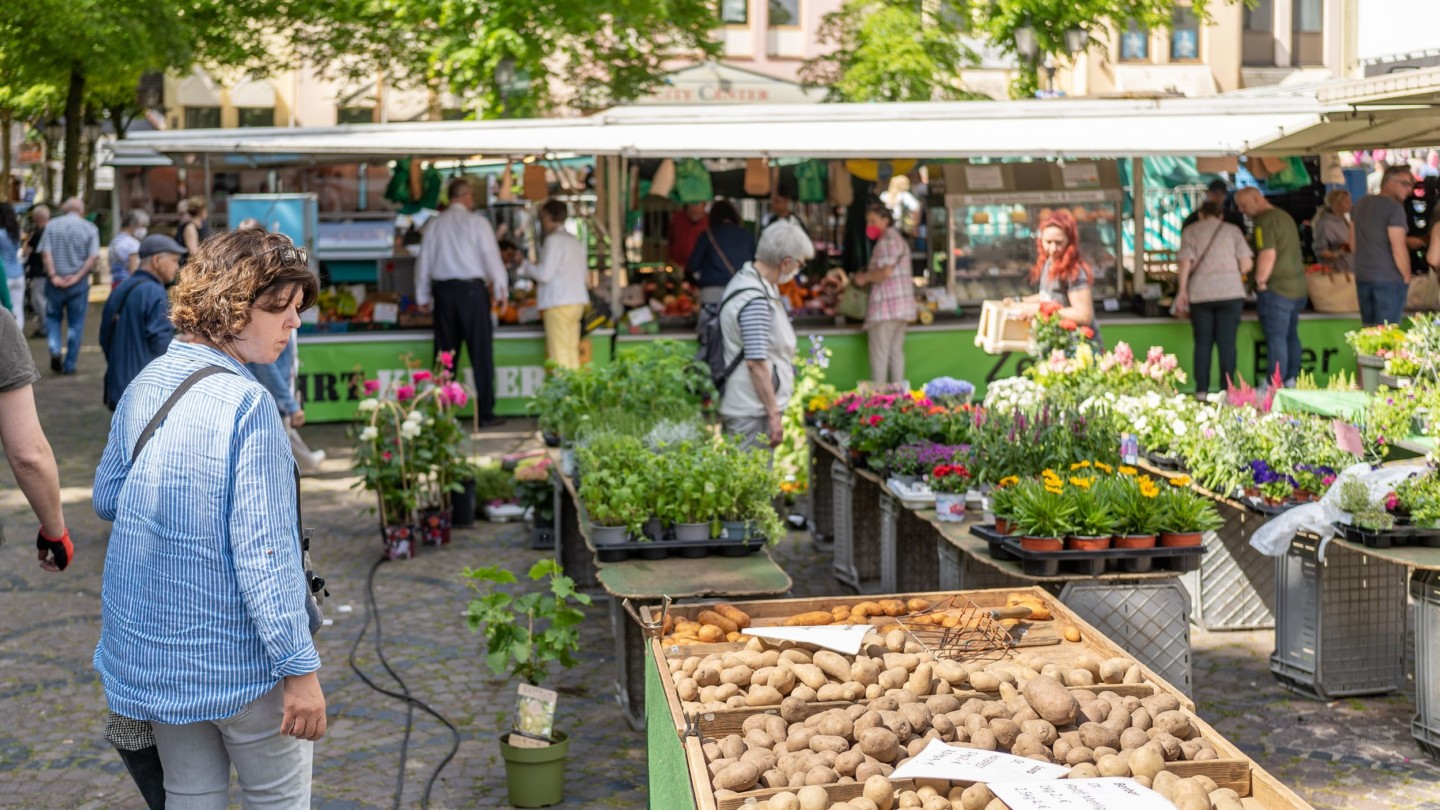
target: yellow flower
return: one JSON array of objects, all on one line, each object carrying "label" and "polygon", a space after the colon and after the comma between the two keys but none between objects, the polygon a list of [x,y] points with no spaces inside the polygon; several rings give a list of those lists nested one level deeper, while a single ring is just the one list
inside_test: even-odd
[{"label": "yellow flower", "polygon": [[1068,480],[1071,484],[1082,489],[1089,489],[1094,481],[1094,477],[1072,477]]},{"label": "yellow flower", "polygon": [[1071,471],[1075,470],[1088,468],[1091,466],[1091,462],[1087,460],[1072,464],[1070,467]]},{"label": "yellow flower", "polygon": [[910,392],[910,396],[912,400],[917,401],[921,400],[925,398],[925,392],[921,389],[915,389]]},{"label": "yellow flower", "polygon": [[1047,478],[1054,477],[1058,477],[1054,470],[1048,468],[1043,470],[1041,474],[1042,476]]},{"label": "yellow flower", "polygon": [[1002,488],[1018,484],[1020,479],[1016,476],[1011,475],[1001,479],[996,486]]},{"label": "yellow flower", "polygon": [[1169,479],[1169,483],[1173,486],[1179,487],[1183,487],[1187,486],[1191,483],[1191,479],[1187,476],[1182,475]]},{"label": "yellow flower", "polygon": [[1118,471],[1121,475],[1130,476],[1135,476],[1138,472],[1135,467],[1121,465],[1118,469]]},{"label": "yellow flower", "polygon": [[1063,494],[1063,489],[1057,486],[1057,487],[1046,486],[1045,489],[1049,494],[1059,495]]},{"label": "yellow flower", "polygon": [[1100,462],[1095,462],[1094,467],[1108,474],[1114,473],[1114,468],[1107,464]]}]

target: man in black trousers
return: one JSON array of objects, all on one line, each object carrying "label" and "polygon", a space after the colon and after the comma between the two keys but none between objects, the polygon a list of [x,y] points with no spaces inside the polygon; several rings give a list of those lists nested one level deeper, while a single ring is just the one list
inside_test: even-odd
[{"label": "man in black trousers", "polygon": [[501,424],[505,421],[495,416],[492,301],[508,299],[508,278],[492,225],[486,217],[474,212],[474,188],[466,178],[451,179],[448,188],[449,206],[425,225],[417,271],[416,302],[423,313],[434,309],[434,351],[458,351],[462,344],[468,349],[474,374],[476,401],[482,428]]}]

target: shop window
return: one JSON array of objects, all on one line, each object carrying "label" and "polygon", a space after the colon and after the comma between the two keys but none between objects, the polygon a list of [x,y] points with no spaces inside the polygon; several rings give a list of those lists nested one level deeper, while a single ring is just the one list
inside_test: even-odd
[{"label": "shop window", "polygon": [[800,25],[800,0],[768,0],[768,27],[791,27]]},{"label": "shop window", "polygon": [[1132,19],[1128,23],[1127,28],[1121,33],[1120,52],[1122,62],[1142,62],[1149,61],[1149,46],[1150,32],[1145,28],[1140,27],[1136,21]]},{"label": "shop window", "polygon": [[1178,7],[1173,10],[1170,31],[1170,57],[1172,61],[1195,61],[1200,58],[1199,47],[1200,23],[1192,9],[1185,7]]},{"label": "shop window", "polygon": [[238,127],[271,127],[275,125],[274,108],[243,107],[238,109]]},{"label": "shop window", "polygon": [[217,128],[221,126],[221,108],[217,107],[184,107],[184,128],[189,129]]},{"label": "shop window", "polygon": [[366,124],[373,123],[374,119],[374,113],[373,108],[367,107],[342,107],[337,109],[337,124]]},{"label": "shop window", "polygon": [[1292,0],[1293,38],[1292,43],[1293,63],[1297,66],[1313,66],[1323,64],[1324,59],[1323,48],[1324,15],[1323,0]]},{"label": "shop window", "polygon": [[748,10],[749,0],[720,0],[720,19],[723,24],[732,25],[748,25]]},{"label": "shop window", "polygon": [[1246,66],[1273,66],[1275,62],[1274,12],[1274,0],[1257,0],[1251,5],[1246,5],[1243,15],[1242,64]]}]

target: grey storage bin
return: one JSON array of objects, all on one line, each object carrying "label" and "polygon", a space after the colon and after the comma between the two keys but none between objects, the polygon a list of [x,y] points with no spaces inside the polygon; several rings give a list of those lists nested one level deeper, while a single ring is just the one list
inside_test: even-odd
[{"label": "grey storage bin", "polygon": [[1274,627],[1273,603],[1275,596],[1275,558],[1264,555],[1249,545],[1249,538],[1266,519],[1225,503],[1216,504],[1226,524],[1216,531],[1206,533],[1203,542],[1207,550],[1198,571],[1186,573],[1180,580],[1191,597],[1191,622],[1210,631],[1268,629]]},{"label": "grey storage bin", "polygon": [[1061,591],[1060,601],[1155,673],[1186,694],[1191,694],[1192,664],[1189,631],[1189,598],[1185,590],[1173,580],[1148,580],[1133,582],[1071,582]]},{"label": "grey storage bin", "polygon": [[1412,725],[1412,734],[1420,748],[1433,759],[1440,760],[1440,571],[1417,571],[1410,583],[1410,593],[1415,601],[1415,698],[1417,713]]},{"label": "grey storage bin", "polygon": [[855,588],[860,586],[854,563],[854,536],[852,518],[852,501],[854,485],[854,473],[848,465],[837,459],[831,463],[833,552],[832,569],[835,577],[841,582]]},{"label": "grey storage bin", "polygon": [[835,458],[827,451],[812,441],[810,448],[810,473],[809,496],[810,513],[808,527],[817,550],[828,551],[832,549],[834,520],[832,468]]},{"label": "grey storage bin", "polygon": [[1297,535],[1281,559],[1276,579],[1276,648],[1270,659],[1270,668],[1277,681],[1288,689],[1324,700],[1353,695],[1384,694],[1402,689],[1405,685],[1406,603],[1407,572],[1405,567],[1378,560],[1336,543],[1324,544],[1324,560],[1319,559],[1322,542],[1312,535]]}]

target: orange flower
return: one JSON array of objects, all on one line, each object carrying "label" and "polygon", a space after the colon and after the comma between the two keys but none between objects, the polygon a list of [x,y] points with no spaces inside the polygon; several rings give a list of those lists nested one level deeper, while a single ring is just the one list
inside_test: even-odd
[{"label": "orange flower", "polygon": [[1074,331],[1078,328],[1078,324],[1072,319],[1067,319],[1060,320],[1059,326],[1066,331]]}]

